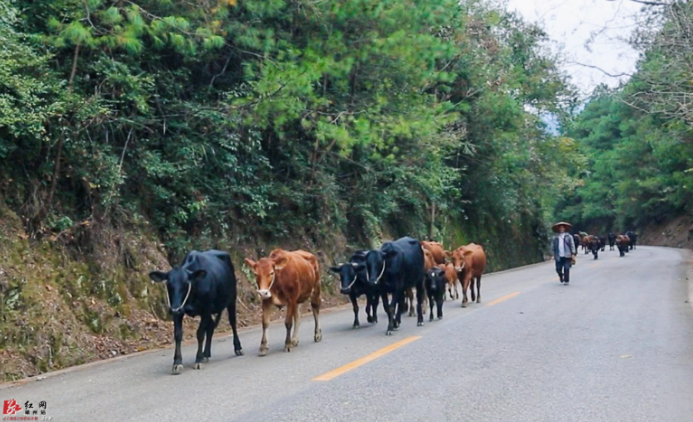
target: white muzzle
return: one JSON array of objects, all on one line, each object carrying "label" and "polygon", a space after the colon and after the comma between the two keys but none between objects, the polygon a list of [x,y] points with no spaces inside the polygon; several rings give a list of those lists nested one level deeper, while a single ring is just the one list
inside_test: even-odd
[{"label": "white muzzle", "polygon": [[269,289],[264,289],[262,290],[258,290],[257,292],[261,298],[262,299],[266,299],[271,298],[272,295]]}]

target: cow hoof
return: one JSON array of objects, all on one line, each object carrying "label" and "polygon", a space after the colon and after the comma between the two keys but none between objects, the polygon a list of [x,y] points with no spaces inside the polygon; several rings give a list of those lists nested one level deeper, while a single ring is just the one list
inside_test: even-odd
[{"label": "cow hoof", "polygon": [[432,322],[434,318],[432,315],[431,315],[429,319],[429,322]]},{"label": "cow hoof", "polygon": [[352,325],[352,329],[356,329],[360,327],[360,326],[361,325],[356,323]]},{"label": "cow hoof", "polygon": [[209,357],[205,357],[202,359],[202,363],[208,363],[209,361]]},{"label": "cow hoof", "polygon": [[390,336],[394,333],[390,330],[387,330],[386,332],[386,336]]},{"label": "cow hoof", "polygon": [[294,340],[292,340],[291,345],[292,348],[294,348],[298,346],[299,341],[296,339]]},{"label": "cow hoof", "polygon": [[238,356],[242,356],[244,355],[244,351],[243,353],[242,349],[238,349],[236,350],[235,351],[235,355]]},{"label": "cow hoof", "polygon": [[285,345],[284,352],[288,352],[287,353],[291,351],[291,346],[289,345]]},{"label": "cow hoof", "polygon": [[372,323],[374,322],[374,319],[370,316],[367,317],[367,322]]},{"label": "cow hoof", "polygon": [[314,339],[315,342],[320,342],[322,339],[322,335],[321,330],[315,334]]},{"label": "cow hoof", "polygon": [[201,370],[203,368],[203,364],[200,362],[196,362],[193,367],[193,369],[197,370]]},{"label": "cow hoof", "polygon": [[183,365],[181,364],[174,364],[172,368],[172,373],[173,375],[177,375],[181,373],[183,368]]},{"label": "cow hoof", "polygon": [[417,326],[424,326],[424,322],[422,321],[418,322],[417,321]]},{"label": "cow hoof", "polygon": [[259,356],[266,356],[268,349],[269,348],[260,348],[259,352]]},{"label": "cow hoof", "polygon": [[462,308],[466,308],[467,306],[464,302],[461,306]]},{"label": "cow hoof", "polygon": [[442,320],[443,318],[443,316],[441,316],[437,318],[439,319],[437,320]]}]

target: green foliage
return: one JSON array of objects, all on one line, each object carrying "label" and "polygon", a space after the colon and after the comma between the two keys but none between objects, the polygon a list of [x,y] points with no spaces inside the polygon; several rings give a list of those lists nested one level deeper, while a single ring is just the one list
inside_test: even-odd
[{"label": "green foliage", "polygon": [[539,115],[561,112],[561,103],[571,95],[553,60],[543,49],[546,36],[541,29],[485,2],[372,0],[322,2],[270,0],[179,2],[155,0],[136,1],[16,0],[23,14],[19,21],[13,8],[4,9],[3,29],[14,40],[0,58],[0,112],[0,155],[5,201],[23,214],[34,236],[68,229],[78,223],[124,225],[140,214],[149,220],[177,257],[188,247],[214,244],[224,239],[246,240],[299,238],[317,242],[340,229],[354,242],[367,243],[378,236],[407,234],[454,239],[460,227],[482,239],[498,221],[517,237],[538,236],[560,190],[574,182],[565,172],[568,165],[582,165],[569,139],[548,136]]}]

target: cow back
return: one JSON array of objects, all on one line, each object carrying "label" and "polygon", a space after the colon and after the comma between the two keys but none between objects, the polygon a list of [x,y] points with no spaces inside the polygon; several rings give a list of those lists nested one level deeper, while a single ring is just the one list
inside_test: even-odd
[{"label": "cow back", "polygon": [[437,242],[425,241],[420,242],[426,250],[427,249],[432,255],[435,264],[443,264],[445,261],[445,252],[443,247],[441,243]]},{"label": "cow back", "polygon": [[297,298],[300,303],[310,296],[314,289],[319,288],[320,282],[319,266],[316,256],[303,250],[289,251],[279,249],[275,249],[270,254],[270,258],[276,261],[281,258],[286,258],[286,262],[283,268],[276,271],[275,285],[281,299]]},{"label": "cow back", "polygon": [[234,269],[230,256],[227,252],[215,250],[202,251],[190,251],[184,260],[182,269],[192,272],[203,270],[207,271],[205,277],[195,283],[194,293],[192,293],[189,302],[194,309],[193,313],[197,314],[205,309],[213,313],[222,312],[231,302],[236,300],[236,294],[237,286]]},{"label": "cow back", "polygon": [[385,243],[381,249],[384,252],[390,249],[395,252],[394,256],[390,257],[386,259],[386,271],[388,288],[396,288],[402,279],[404,289],[420,286],[423,280],[425,274],[424,259],[424,254],[421,243],[416,239],[409,237],[404,237],[394,241]]}]

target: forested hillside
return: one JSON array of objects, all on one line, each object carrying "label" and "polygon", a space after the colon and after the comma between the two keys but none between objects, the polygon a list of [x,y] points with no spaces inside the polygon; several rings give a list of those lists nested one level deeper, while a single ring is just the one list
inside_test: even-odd
[{"label": "forested hillside", "polygon": [[646,8],[645,20],[631,42],[642,53],[636,72],[627,84],[613,91],[603,86],[596,90],[587,106],[568,127],[567,134],[576,141],[587,162],[571,169],[571,174],[579,178],[579,187],[556,205],[561,217],[577,223],[577,227],[589,231],[613,230],[622,231],[635,227],[640,231],[656,227],[658,234],[666,228],[657,225],[672,221],[679,217],[689,217],[693,207],[693,110],[690,99],[693,91],[693,6],[688,2],[677,2],[669,6],[657,6]]},{"label": "forested hillside", "polygon": [[[344,258],[355,247],[377,247],[383,239],[406,235],[439,239],[449,247],[472,241],[486,246],[491,270],[542,260],[547,238],[546,224],[559,193],[571,189],[573,181],[568,172],[581,164],[573,141],[548,135],[539,116],[549,111],[561,115],[573,96],[546,47],[544,31],[482,0],[339,0],[196,0],[185,2],[166,0],[16,0],[0,2],[0,250],[5,258],[0,264],[0,363],[5,378],[15,378],[156,344],[154,334],[171,335],[154,317],[165,318],[161,293],[145,277],[149,270],[179,261],[188,249],[215,247],[231,251],[243,285],[242,306],[251,322],[257,300],[247,280],[241,257],[266,253],[275,245],[313,249],[325,263]],[[335,283],[325,274],[325,286]]]}]

